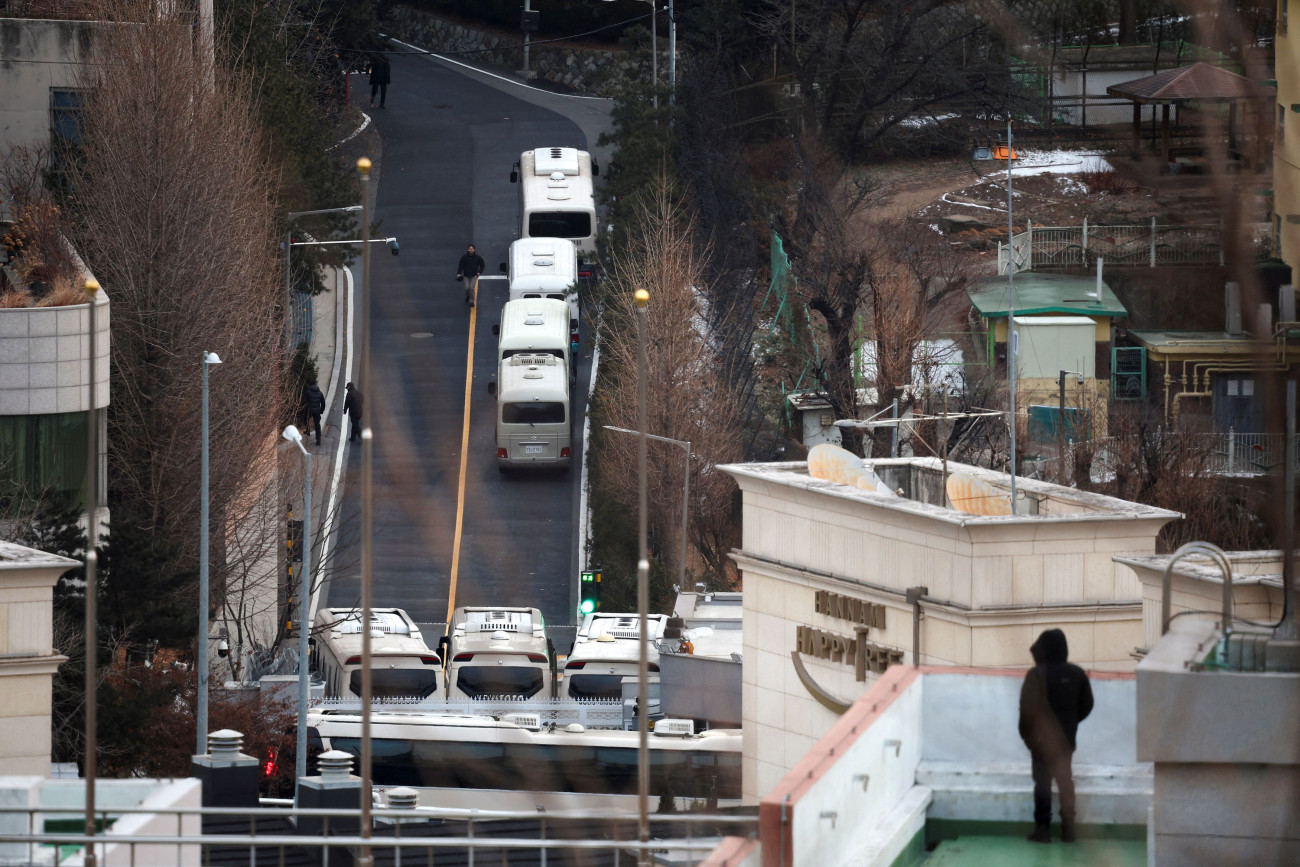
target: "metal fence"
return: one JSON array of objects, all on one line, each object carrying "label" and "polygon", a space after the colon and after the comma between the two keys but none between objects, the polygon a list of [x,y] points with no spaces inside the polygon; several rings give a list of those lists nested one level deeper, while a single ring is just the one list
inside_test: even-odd
[{"label": "metal fence", "polygon": [[[1259,476],[1284,472],[1285,438],[1282,434],[1238,433],[1231,431],[1224,433],[1206,433],[1193,435],[1183,442],[1189,449],[1191,457],[1187,464],[1187,472],[1203,476]],[[1130,460],[1137,448],[1131,443],[1126,447],[1117,437],[1106,437],[1089,441],[1076,447],[1092,451],[1091,475],[1094,482],[1101,483],[1113,480],[1119,471],[1126,468],[1119,465]],[[1052,452],[1026,464],[1026,474],[1036,478],[1056,478],[1062,471],[1060,459]],[[1065,468],[1072,471],[1076,446],[1072,445],[1067,448]],[[1300,472],[1300,440],[1295,444],[1297,472]]]},{"label": "metal fence", "polygon": [[[563,726],[576,723],[593,729],[623,729],[623,703],[619,700],[579,700],[568,698],[546,699],[531,698],[514,700],[498,698],[467,700],[386,698],[371,703],[373,713],[396,711],[405,713],[422,712],[441,714],[485,715],[501,718],[510,714],[536,714],[542,723]],[[358,699],[329,699],[318,701],[314,706],[322,709],[360,712],[361,705]]]},{"label": "metal fence", "polygon": [[1188,225],[1161,225],[1153,218],[1148,225],[1090,226],[1085,219],[1082,225],[1073,227],[1040,227],[1029,224],[1025,232],[1012,236],[1010,244],[998,244],[998,274],[1006,274],[1009,260],[1017,272],[1042,269],[1091,267],[1100,258],[1109,266],[1224,265],[1223,225],[1204,226]]},{"label": "metal fence", "polygon": [[[756,815],[668,814],[650,816],[651,841],[638,843],[636,814],[604,809],[598,817],[587,811],[495,811],[413,807],[373,809],[374,826],[368,838],[359,836],[357,810],[293,808],[290,801],[264,801],[262,807],[119,807],[97,811],[103,832],[94,837],[85,836],[78,806],[0,806],[0,850],[6,864],[83,864],[85,846],[95,845],[98,863],[128,865],[173,864],[316,865],[351,864],[358,850],[369,848],[375,865],[474,865],[477,858],[488,864],[537,865],[633,865],[643,849],[652,861],[672,855],[671,863],[690,865],[702,861],[723,836],[748,836],[757,833]],[[320,830],[307,832],[304,822]]]},{"label": "metal fence", "polygon": [[310,346],[313,335],[313,296],[308,293],[297,291],[290,291],[290,306],[291,352],[301,346]]}]

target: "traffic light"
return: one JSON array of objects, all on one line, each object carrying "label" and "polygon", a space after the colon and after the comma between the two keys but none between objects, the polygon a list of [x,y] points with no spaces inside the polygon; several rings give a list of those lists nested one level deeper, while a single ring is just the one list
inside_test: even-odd
[{"label": "traffic light", "polygon": [[600,608],[600,599],[602,583],[602,573],[600,569],[581,571],[579,611],[581,615],[591,614]]}]

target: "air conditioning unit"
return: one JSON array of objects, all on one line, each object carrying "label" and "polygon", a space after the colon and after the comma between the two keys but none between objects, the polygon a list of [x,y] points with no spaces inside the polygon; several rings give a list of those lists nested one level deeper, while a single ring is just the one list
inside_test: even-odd
[{"label": "air conditioning unit", "polygon": [[531,731],[539,731],[541,727],[541,722],[540,715],[536,713],[511,713],[505,715],[502,719],[506,722]]},{"label": "air conditioning unit", "polygon": [[655,724],[654,734],[667,737],[688,737],[694,735],[694,721],[687,719],[661,719]]}]

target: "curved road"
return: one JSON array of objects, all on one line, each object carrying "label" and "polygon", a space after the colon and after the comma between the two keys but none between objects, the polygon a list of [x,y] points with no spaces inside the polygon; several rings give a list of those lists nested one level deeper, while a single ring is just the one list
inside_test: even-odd
[{"label": "curved road", "polygon": [[[508,175],[521,150],[556,145],[584,148],[605,123],[604,100],[586,100],[540,91],[396,46],[387,109],[369,109],[382,140],[374,218],[383,221],[378,234],[398,237],[402,252],[394,259],[378,244],[372,250],[372,378],[366,406],[375,432],[374,605],[403,607],[420,623],[446,620],[455,532],[471,317],[454,277],[457,260],[471,241],[486,261],[489,279],[481,282],[473,346],[464,512],[455,605],[531,605],[541,609],[549,626],[572,623],[576,602],[577,505],[582,449],[575,448],[575,466],[569,473],[499,476],[494,459],[495,401],[487,394],[486,383],[495,376],[493,326],[507,294],[498,269],[517,233],[517,190]],[[351,446],[345,478],[337,552],[325,599],[329,606],[352,606],[359,601],[360,446]],[[590,363],[589,346],[583,343],[577,395],[586,395]],[[369,96],[359,76],[354,79],[354,101]]]}]

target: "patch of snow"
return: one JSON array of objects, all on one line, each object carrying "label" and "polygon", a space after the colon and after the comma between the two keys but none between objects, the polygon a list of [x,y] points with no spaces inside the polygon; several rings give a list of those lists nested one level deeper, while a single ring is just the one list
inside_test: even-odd
[{"label": "patch of snow", "polygon": [[942,121],[960,117],[958,113],[947,113],[935,116],[909,116],[899,121],[898,126],[914,129],[936,124]]},{"label": "patch of snow", "polygon": [[930,229],[935,232],[942,235],[943,234],[942,230],[938,224],[932,223],[928,225]]},{"label": "patch of snow", "polygon": [[[1081,150],[1040,150],[1016,149],[1017,159],[1012,169],[1014,176],[1032,176],[1044,174],[1071,174],[1085,172],[1099,172],[1112,171],[1113,167],[1100,152]],[[1005,177],[1006,172],[1000,172],[1000,176]]]}]

